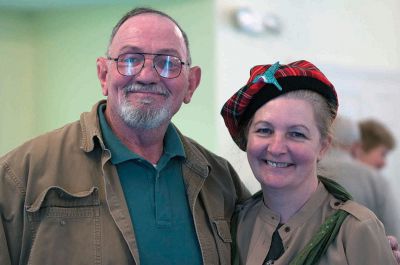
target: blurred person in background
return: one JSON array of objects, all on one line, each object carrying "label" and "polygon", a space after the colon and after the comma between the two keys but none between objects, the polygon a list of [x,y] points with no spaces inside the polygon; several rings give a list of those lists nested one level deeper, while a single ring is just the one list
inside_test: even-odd
[{"label": "blurred person in background", "polygon": [[358,202],[373,211],[384,225],[387,234],[399,237],[400,235],[399,231],[400,221],[398,213],[396,199],[388,180],[377,172],[354,158],[354,154],[359,146],[360,138],[360,131],[357,123],[353,120],[347,117],[339,115],[335,120],[332,126],[332,144],[319,164],[319,170],[320,174],[336,181],[344,187],[353,197],[354,201]]},{"label": "blurred person in background", "polygon": [[378,170],[382,169],[386,165],[386,161],[388,153],[394,149],[396,144],[395,139],[393,135],[387,127],[382,123],[376,120],[372,119],[367,119],[359,122],[359,126],[361,134],[361,144],[357,149],[355,153],[356,158],[362,162]]}]

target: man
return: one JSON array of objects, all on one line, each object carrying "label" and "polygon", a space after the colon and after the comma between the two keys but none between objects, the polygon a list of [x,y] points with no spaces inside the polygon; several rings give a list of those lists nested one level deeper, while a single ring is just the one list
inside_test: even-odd
[{"label": "man", "polygon": [[397,213],[396,200],[388,182],[383,176],[381,176],[375,171],[354,159],[352,155],[357,147],[360,140],[360,132],[357,124],[350,119],[343,116],[338,116],[333,125],[333,142],[331,147],[325,156],[320,162],[321,174],[333,179],[343,186],[352,195],[354,200],[372,210],[383,223],[387,234],[396,236],[397,238],[400,236],[399,225],[399,217]]},{"label": "man", "polygon": [[192,140],[182,135],[170,120],[183,103],[189,103],[200,81],[201,72],[199,67],[192,67],[187,37],[177,23],[166,14],[150,9],[134,9],[125,15],[118,23],[113,30],[106,57],[97,59],[97,70],[103,94],[108,97],[94,106],[91,112],[82,114],[80,120],[27,142],[0,159],[0,264],[222,264],[230,264],[230,249],[231,239],[229,223],[236,203],[248,197],[248,192],[229,163],[223,159],[209,152]]},{"label": "man", "polygon": [[359,126],[361,133],[361,142],[360,146],[356,149],[356,158],[362,162],[378,170],[382,169],[385,166],[387,154],[394,149],[395,145],[395,141],[394,137],[388,128],[378,121],[371,119],[360,121]]}]

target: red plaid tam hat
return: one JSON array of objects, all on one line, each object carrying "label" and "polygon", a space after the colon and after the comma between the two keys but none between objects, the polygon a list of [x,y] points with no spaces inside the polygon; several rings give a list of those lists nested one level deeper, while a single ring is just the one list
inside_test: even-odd
[{"label": "red plaid tam hat", "polygon": [[281,66],[278,62],[272,65],[258,65],[253,67],[250,71],[250,77],[246,85],[239,89],[222,107],[221,114],[232,138],[239,147],[245,151],[246,147],[240,134],[240,127],[248,121],[258,109],[267,102],[279,96],[291,91],[300,90],[310,90],[318,93],[324,97],[330,105],[334,107],[335,112],[331,114],[335,117],[338,106],[338,98],[334,87],[321,71],[313,64],[305,60],[301,60]]}]

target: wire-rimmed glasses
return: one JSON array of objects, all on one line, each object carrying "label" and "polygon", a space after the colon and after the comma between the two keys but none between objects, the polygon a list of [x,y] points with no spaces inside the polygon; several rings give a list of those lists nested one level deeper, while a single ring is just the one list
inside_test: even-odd
[{"label": "wire-rimmed glasses", "polygon": [[178,57],[174,56],[165,54],[141,53],[127,53],[125,54],[120,54],[117,58],[107,57],[107,59],[115,61],[117,65],[117,69],[120,74],[126,76],[133,76],[139,74],[143,68],[146,60],[145,55],[153,55],[153,66],[156,71],[161,77],[170,79],[178,77],[180,75],[183,65],[190,65],[182,61]]}]

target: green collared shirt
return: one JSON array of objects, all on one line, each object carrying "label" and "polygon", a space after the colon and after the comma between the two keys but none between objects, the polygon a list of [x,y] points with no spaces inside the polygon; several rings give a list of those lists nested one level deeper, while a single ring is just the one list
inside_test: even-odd
[{"label": "green collared shirt", "polygon": [[103,104],[98,108],[100,124],[106,147],[111,151],[111,163],[115,165],[119,176],[133,225],[138,246],[141,264],[202,264],[200,249],[194,226],[192,215],[189,208],[185,187],[183,180],[181,165],[186,156],[180,139],[174,126],[170,124],[167,129],[164,140],[164,151],[157,165],[153,165],[142,157],[130,151],[117,137],[108,125],[103,112],[107,105]]}]

